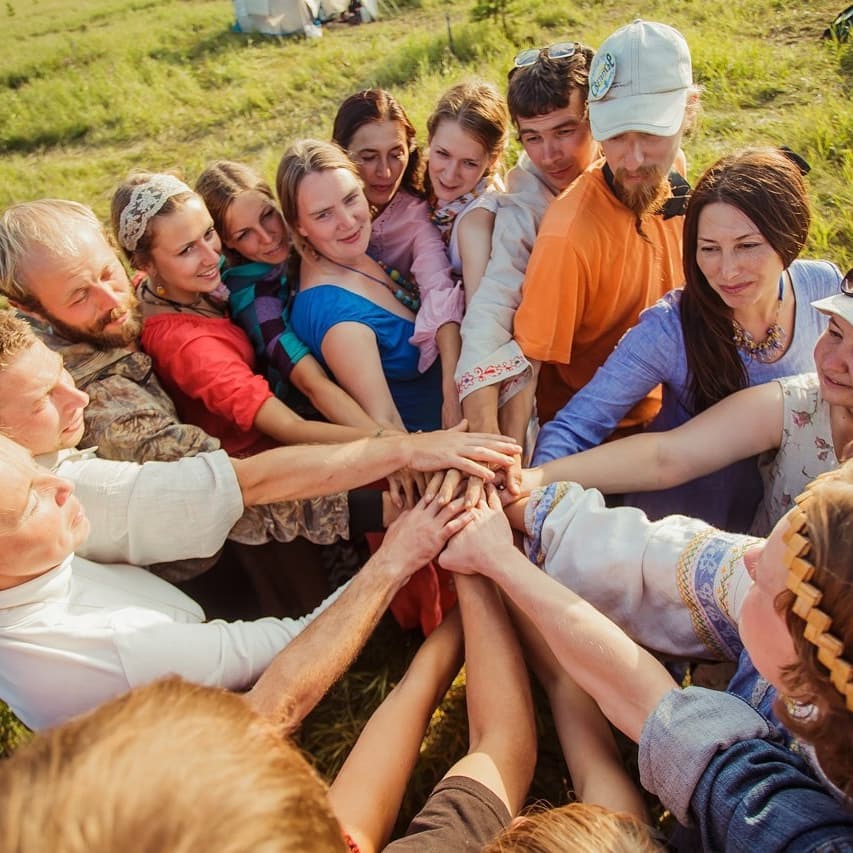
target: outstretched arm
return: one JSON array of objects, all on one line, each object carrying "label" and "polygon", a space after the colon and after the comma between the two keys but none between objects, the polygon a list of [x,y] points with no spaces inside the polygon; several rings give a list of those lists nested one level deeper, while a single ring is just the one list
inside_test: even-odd
[{"label": "outstretched arm", "polygon": [[274,396],[268,398],[258,409],[253,425],[259,431],[284,444],[325,443],[323,444],[351,441],[373,434],[376,430],[376,425],[361,428],[304,419]]},{"label": "outstretched arm", "polygon": [[570,480],[606,493],[659,490],[672,487],[720,469],[737,461],[780,446],[784,411],[781,388],[776,381],[744,389],[728,397],[675,429],[664,432],[646,432],[615,441],[572,455],[549,461],[523,473],[524,491],[559,480]]},{"label": "outstretched arm", "polygon": [[467,706],[469,723],[469,752],[451,767],[445,776],[463,775],[475,779],[498,795],[513,816],[520,808],[528,791],[536,759],[536,736],[529,682],[526,667],[515,634],[496,587],[483,576],[460,577],[456,579],[465,640]]},{"label": "outstretched arm", "polygon": [[634,740],[638,740],[644,721],[666,692],[677,685],[658,661],[635,643],[617,626],[584,600],[536,568],[521,554],[512,547],[509,525],[501,510],[493,507],[491,502],[486,518],[477,518],[476,536],[460,536],[452,539],[438,561],[443,567],[456,572],[479,572],[498,584],[541,633],[561,667],[597,702],[607,718]]},{"label": "outstretched arm", "polygon": [[286,447],[273,449],[249,458],[231,459],[246,506],[327,495],[364,485],[402,468],[428,472],[457,468],[470,475],[492,480],[495,475],[489,464],[499,468],[509,466],[520,449],[512,440],[497,436],[465,432],[468,423],[463,422],[453,430],[414,434],[394,434],[337,445]]},{"label": "outstretched arm", "polygon": [[386,842],[396,819],[405,790],[419,753],[419,749],[432,714],[444,695],[462,662],[462,635],[458,609],[454,609],[423,643],[403,677],[370,718],[347,759],[330,788],[329,797],[333,810],[342,825],[363,853],[381,849]]},{"label": "outstretched arm", "polygon": [[397,592],[417,569],[434,558],[449,538],[470,520],[470,514],[464,511],[461,500],[441,509],[422,502],[402,516],[389,527],[382,545],[333,604],[321,614],[278,655],[246,696],[246,700],[255,710],[288,730],[293,729],[317,703],[329,688],[347,669]]},{"label": "outstretched arm", "polygon": [[[475,779],[498,795],[513,815],[518,811],[528,790],[536,757],[536,737],[529,683],[525,664],[513,628],[496,587],[485,577],[460,575],[456,580],[465,641],[467,700],[469,724],[469,752],[449,770],[446,776],[464,775]],[[496,490],[487,486],[487,497],[473,509],[470,535],[456,544],[454,565],[461,566],[464,561],[470,571],[476,564],[475,554],[484,544],[484,536],[494,533],[490,520],[495,515],[503,516]],[[505,546],[512,550],[512,536],[504,519],[505,530],[498,547]]]}]

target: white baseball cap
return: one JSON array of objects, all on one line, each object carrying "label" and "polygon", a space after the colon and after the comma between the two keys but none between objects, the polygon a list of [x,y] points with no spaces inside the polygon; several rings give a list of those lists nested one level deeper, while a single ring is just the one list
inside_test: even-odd
[{"label": "white baseball cap", "polygon": [[829,297],[814,301],[810,304],[820,312],[830,316],[838,316],[853,326],[853,269],[841,281],[841,292]]},{"label": "white baseball cap", "polygon": [[593,137],[599,142],[628,131],[670,136],[678,132],[683,124],[688,92],[693,82],[690,52],[685,39],[677,30],[665,24],[648,22],[639,19],[610,35],[597,51],[589,72],[589,116]]}]

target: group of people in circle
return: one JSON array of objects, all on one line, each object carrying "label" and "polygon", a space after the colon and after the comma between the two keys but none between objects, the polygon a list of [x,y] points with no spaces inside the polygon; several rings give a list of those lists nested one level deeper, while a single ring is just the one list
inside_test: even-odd
[{"label": "group of people in circle", "polygon": [[[770,145],[726,153],[690,186],[682,143],[700,109],[687,43],[671,26],[637,20],[613,33],[597,51],[572,41],[519,52],[510,68],[506,100],[491,83],[466,80],[447,89],[428,118],[425,156],[412,123],[393,93],[374,87],[351,95],[338,107],[329,140],[299,139],[283,151],[272,188],[249,164],[218,159],[189,184],[171,172],[134,171],[111,196],[110,225],[122,265],[91,209],[51,199],[12,205],[0,220],[0,290],[38,329],[11,315],[0,321],[0,463],[13,483],[66,513],[67,536],[47,554],[29,545],[30,502],[13,491],[0,512],[0,537],[11,537],[0,560],[0,693],[33,728],[63,724],[16,755],[0,779],[4,819],[23,851],[65,834],[69,820],[98,826],[98,807],[69,796],[59,825],[46,815],[34,829],[20,807],[24,782],[53,795],[88,785],[84,756],[121,757],[122,778],[97,781],[107,804],[134,785],[135,764],[156,781],[144,807],[174,846],[185,832],[173,788],[204,805],[188,839],[211,850],[224,833],[241,849],[372,850],[641,850],[665,843],[648,825],[647,803],[623,765],[608,722],[639,744],[639,780],[676,818],[675,849],[853,849],[853,594],[853,273],[803,256],[809,233],[808,163],[794,151]],[[388,530],[357,576],[302,619],[221,628],[216,665],[206,656],[211,634],[187,634],[187,664],[169,662],[161,623],[216,624],[157,584],[202,573],[225,538],[247,548],[302,537],[323,546]],[[403,678],[372,717],[327,791],[275,728],[295,726],[346,667],[391,600],[411,604],[428,636]],[[401,839],[388,840],[430,714],[465,660],[470,742]],[[520,817],[536,758],[528,665],[546,689],[578,803]],[[75,654],[109,674],[59,703],[50,691]],[[729,662],[727,690],[683,685],[683,660]],[[66,579],[59,622],[19,608],[43,605],[62,572],[87,578],[87,588]],[[179,783],[142,756],[154,748],[191,769]],[[210,778],[235,778],[251,766],[244,792],[209,792]],[[154,508],[178,522],[168,533],[135,527]],[[512,126],[524,152],[508,171],[502,162]],[[42,401],[23,411],[29,374],[39,377]],[[113,828],[104,850],[141,831],[131,822]],[[116,591],[131,576],[143,620]],[[83,522],[63,478],[72,479],[91,523]],[[117,563],[152,567],[137,574],[102,574]],[[64,720],[124,691],[131,691],[71,724]],[[119,727],[136,735],[118,745],[100,736]],[[219,749],[225,725],[238,749]],[[222,689],[251,688],[242,704]],[[256,784],[276,793],[258,806]],[[212,495],[211,521],[197,501]],[[86,632],[97,609],[98,640]]]}]

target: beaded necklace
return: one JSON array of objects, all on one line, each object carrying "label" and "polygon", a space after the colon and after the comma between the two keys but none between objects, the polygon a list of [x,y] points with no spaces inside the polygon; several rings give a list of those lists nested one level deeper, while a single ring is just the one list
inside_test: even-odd
[{"label": "beaded necklace", "polygon": [[762,341],[756,341],[752,334],[748,331],[736,320],[732,318],[733,332],[733,340],[737,348],[746,355],[762,363],[771,363],[777,360],[785,348],[787,341],[787,334],[783,327],[778,323],[784,296],[784,273],[780,278],[776,311],[773,323],[767,329],[765,337]]},{"label": "beaded necklace", "polygon": [[419,310],[421,303],[419,289],[416,283],[408,281],[398,270],[392,268],[380,261],[376,261],[393,283],[387,281],[364,271],[323,256],[328,261],[337,266],[365,277],[380,284],[391,292],[397,300],[415,313]]}]

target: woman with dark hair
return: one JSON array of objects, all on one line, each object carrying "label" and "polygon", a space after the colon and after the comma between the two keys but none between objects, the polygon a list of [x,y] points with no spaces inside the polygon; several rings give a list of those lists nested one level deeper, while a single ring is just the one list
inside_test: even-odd
[{"label": "woman with dark hair", "polygon": [[814,350],[814,372],[783,377],[736,391],[673,430],[634,435],[552,461],[524,472],[526,489],[569,479],[608,494],[676,486],[740,460],[758,456],[765,491],[749,533],[766,537],[777,520],[793,507],[793,499],[811,480],[837,467],[853,450],[853,297],[853,271],[842,281],[841,292],[811,304],[830,319]]},{"label": "woman with dark hair", "polygon": [[418,369],[425,373],[440,353],[443,367],[442,384],[443,397],[442,422],[445,427],[452,426],[462,418],[453,374],[458,349],[458,328],[464,311],[464,297],[461,287],[454,284],[447,254],[440,233],[431,220],[423,185],[423,163],[416,139],[415,129],[401,105],[391,94],[381,89],[368,89],[352,95],[343,101],[334,120],[333,141],[346,151],[359,172],[373,218],[368,252],[370,256],[387,264],[406,278],[415,279],[420,292],[421,306],[416,315],[414,333],[410,342],[420,350]]},{"label": "woman with dark hair", "polygon": [[[540,432],[533,463],[539,464],[598,445],[607,438],[628,409],[657,385],[663,385],[663,407],[649,429],[656,431],[672,429],[737,390],[777,378],[814,371],[812,351],[827,322],[809,303],[836,293],[841,275],[833,263],[797,259],[806,241],[811,217],[806,189],[799,166],[781,150],[749,149],[722,158],[700,178],[689,203],[684,226],[685,287],[671,292],[641,314],[639,322],[625,336],[595,376]],[[673,489],[625,496],[626,503],[642,507],[653,519],[675,512],[699,517],[716,526],[735,531],[748,530],[763,491],[754,457]]]}]

